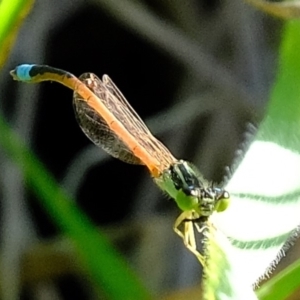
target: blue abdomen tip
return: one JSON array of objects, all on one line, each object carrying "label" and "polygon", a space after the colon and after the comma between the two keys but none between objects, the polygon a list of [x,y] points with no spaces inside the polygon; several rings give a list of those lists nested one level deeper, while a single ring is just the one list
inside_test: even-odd
[{"label": "blue abdomen tip", "polygon": [[34,65],[35,64],[23,64],[18,66],[17,66],[15,70],[17,76],[20,80],[25,81],[30,81],[32,78],[29,73],[30,73],[30,71]]}]

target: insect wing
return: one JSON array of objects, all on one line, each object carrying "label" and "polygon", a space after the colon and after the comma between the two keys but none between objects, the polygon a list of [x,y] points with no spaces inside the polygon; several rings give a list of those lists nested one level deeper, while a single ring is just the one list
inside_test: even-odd
[{"label": "insect wing", "polygon": [[[74,92],[73,100],[73,104],[76,118],[81,128],[88,138],[98,146],[114,157],[119,159],[127,163],[138,164],[143,164],[126,145],[110,128],[100,114],[88,105],[86,100],[81,97],[78,93]],[[96,75],[89,73],[85,73],[78,78],[89,87],[106,105],[109,110],[113,110],[115,99],[106,100],[111,97],[110,93]]]},{"label": "insect wing", "polygon": [[103,75],[103,83],[110,93],[118,99],[119,107],[115,110],[117,111],[116,116],[122,123],[125,127],[135,138],[138,142],[140,146],[144,148],[154,159],[160,163],[159,169],[162,171],[168,168],[173,163],[177,161],[170,152],[159,140],[154,137],[146,125],[143,121],[134,110],[120,91],[108,75]]},{"label": "insect wing", "polygon": [[[95,74],[89,73],[85,73],[78,78],[88,86],[114,115],[115,117],[137,141],[140,147],[142,147],[150,154],[158,168],[162,171],[170,166],[170,164],[176,160],[165,146],[153,136],[145,124],[133,109],[116,86],[108,76],[104,74],[102,82]],[[102,117],[92,108],[88,104],[85,99],[82,99],[80,95],[74,93],[73,101],[77,119],[82,129],[85,133],[96,145],[100,146],[111,155],[124,161],[129,163],[140,164],[144,164],[134,154],[133,150],[126,145],[126,141],[122,140],[122,136],[119,136],[117,132],[113,132]]]}]

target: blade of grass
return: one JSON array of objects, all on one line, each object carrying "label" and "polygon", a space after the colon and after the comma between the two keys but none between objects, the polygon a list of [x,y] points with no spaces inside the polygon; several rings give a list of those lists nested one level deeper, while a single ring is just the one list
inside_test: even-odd
[{"label": "blade of grass", "polygon": [[277,275],[264,284],[261,288],[257,290],[257,294],[260,300],[284,299],[291,295],[299,288],[300,284],[300,260],[298,260],[292,264]]},{"label": "blade of grass", "polygon": [[[47,211],[61,230],[72,239],[81,258],[85,262],[85,267],[91,279],[98,286],[98,291],[102,290],[106,293],[109,299],[151,299],[150,295],[140,282],[137,277],[117,252],[109,243],[104,236],[88,219],[77,207],[67,194],[63,190],[45,168],[42,164],[24,144],[8,125],[0,113],[0,144],[13,161],[18,165],[29,185]],[[105,195],[98,196],[105,198]]]},{"label": "blade of grass", "polygon": [[0,3],[0,21],[1,19],[0,28],[0,68],[2,67],[6,60],[10,52],[10,50],[14,43],[18,33],[19,29],[22,24],[24,20],[31,10],[32,6],[33,6],[34,0],[2,0]]}]

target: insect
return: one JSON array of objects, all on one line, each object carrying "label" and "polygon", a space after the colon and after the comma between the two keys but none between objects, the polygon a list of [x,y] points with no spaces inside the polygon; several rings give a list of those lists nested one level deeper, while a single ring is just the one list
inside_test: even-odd
[{"label": "insect", "polygon": [[15,80],[31,83],[37,83],[43,81],[55,81],[66,86],[74,91],[73,102],[76,118],[81,128],[90,140],[114,157],[128,163],[145,165],[148,169],[156,184],[174,200],[182,212],[175,222],[173,229],[183,240],[185,245],[198,259],[204,266],[205,258],[197,249],[194,232],[194,224],[200,232],[210,216],[214,211],[220,212],[226,209],[229,204],[230,197],[226,190],[214,186],[206,181],[193,165],[183,160],[176,159],[171,153],[159,140],[155,138],[145,124],[130,105],[120,91],[109,77],[105,75],[100,80],[94,73],[85,73],[78,78],[69,72],[44,65],[31,65],[23,64],[18,66],[10,73]]}]

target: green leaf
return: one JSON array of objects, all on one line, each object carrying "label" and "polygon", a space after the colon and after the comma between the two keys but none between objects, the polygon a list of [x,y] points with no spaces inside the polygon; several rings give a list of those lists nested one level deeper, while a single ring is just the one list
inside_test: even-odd
[{"label": "green leaf", "polygon": [[0,21],[1,19],[0,27],[0,68],[2,67],[6,60],[14,43],[18,33],[20,27],[33,6],[34,0],[2,0],[0,3]]},{"label": "green leaf", "polygon": [[[206,273],[206,287],[211,287],[217,275],[220,280],[218,284],[214,286],[214,295],[216,299],[253,299],[252,285],[271,272],[289,245],[288,241],[296,237],[299,223],[300,199],[300,76],[300,62],[299,58],[300,48],[300,21],[293,21],[286,24],[281,47],[278,75],[271,94],[271,99],[266,116],[260,126],[254,141],[226,187],[231,195],[231,204],[227,210],[219,214],[215,213],[210,219],[216,228],[216,233],[209,236],[207,245],[215,245],[213,249],[207,246],[207,252],[210,262],[205,269]],[[215,251],[221,254],[223,259],[216,259],[214,271],[209,270],[216,255]],[[220,237],[227,236],[228,246]],[[275,299],[284,299],[277,295]],[[242,286],[243,294],[239,294]],[[289,287],[296,288],[292,283]]]},{"label": "green leaf", "polygon": [[284,299],[288,299],[286,298],[294,293],[300,285],[300,260],[298,260],[264,284],[257,292],[259,299],[263,300]]},{"label": "green leaf", "polygon": [[222,232],[210,225],[204,233],[205,237],[205,251],[207,255],[206,262],[204,269],[205,275],[203,279],[203,300],[231,300],[235,299],[252,300],[257,299],[255,293],[240,274],[240,269],[235,267],[239,265],[236,262],[235,254],[229,241]]},{"label": "green leaf", "polygon": [[[18,166],[29,185],[56,224],[74,243],[80,257],[84,263],[85,268],[90,278],[96,285],[99,292],[101,290],[105,292],[109,299],[151,299],[149,294],[131,269],[109,243],[105,237],[98,228],[93,225],[89,220],[77,207],[72,200],[49,173],[42,164],[33,154],[21,141],[0,115],[0,145]],[[99,197],[107,197],[100,194]]]}]

